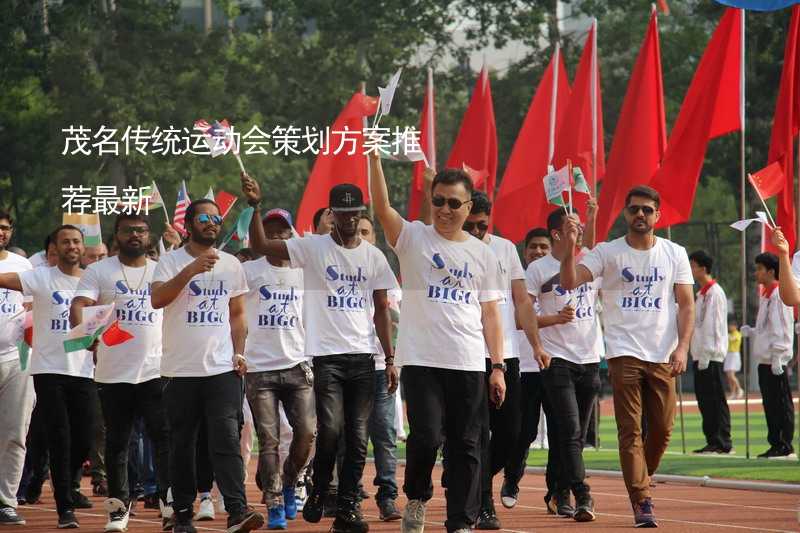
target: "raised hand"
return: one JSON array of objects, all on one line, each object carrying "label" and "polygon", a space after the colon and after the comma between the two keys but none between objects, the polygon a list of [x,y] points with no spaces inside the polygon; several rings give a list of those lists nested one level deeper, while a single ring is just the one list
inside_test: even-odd
[{"label": "raised hand", "polygon": [[213,270],[214,266],[219,259],[219,255],[215,249],[211,248],[198,256],[195,259],[189,266],[190,272],[194,275],[201,274]]},{"label": "raised hand", "polygon": [[772,234],[772,242],[773,246],[778,250],[779,255],[789,255],[790,251],[789,244],[784,235],[780,227],[775,227]]},{"label": "raised hand", "polygon": [[253,206],[261,202],[261,193],[259,184],[246,173],[242,172],[241,174],[242,192],[245,197],[248,204]]}]

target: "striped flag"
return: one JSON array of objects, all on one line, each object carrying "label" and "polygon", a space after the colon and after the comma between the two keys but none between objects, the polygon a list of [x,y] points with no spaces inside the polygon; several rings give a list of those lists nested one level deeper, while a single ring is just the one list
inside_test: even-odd
[{"label": "striped flag", "polygon": [[178,232],[185,236],[187,233],[185,226],[185,217],[186,211],[190,203],[190,200],[186,188],[185,181],[182,180],[180,190],[179,188],[176,204],[173,220],[173,226]]},{"label": "striped flag", "polygon": [[232,151],[238,155],[238,148],[234,134],[227,119],[210,123],[203,118],[194,122],[194,129],[202,132],[205,140],[210,150],[210,155],[214,158]]},{"label": "striped flag", "polygon": [[63,213],[62,220],[62,224],[76,226],[83,233],[85,246],[97,246],[102,243],[102,238],[100,220],[99,214],[95,213],[80,214],[78,213]]}]

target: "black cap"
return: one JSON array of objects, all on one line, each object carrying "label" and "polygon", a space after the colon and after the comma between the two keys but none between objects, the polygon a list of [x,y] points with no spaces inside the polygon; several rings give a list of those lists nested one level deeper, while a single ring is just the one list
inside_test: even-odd
[{"label": "black cap", "polygon": [[362,192],[359,187],[348,183],[335,185],[330,191],[329,200],[329,206],[332,211],[339,211],[343,212],[358,211],[365,209]]}]

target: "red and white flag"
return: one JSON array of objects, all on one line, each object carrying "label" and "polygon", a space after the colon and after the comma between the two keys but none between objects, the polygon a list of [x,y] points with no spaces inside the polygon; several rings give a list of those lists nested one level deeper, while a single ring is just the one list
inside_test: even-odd
[{"label": "red and white flag", "polygon": [[182,181],[178,194],[173,220],[173,227],[180,233],[185,236],[187,234],[185,226],[185,219],[186,211],[191,201],[190,200],[186,188],[185,181]]},{"label": "red and white flag", "polygon": [[194,129],[200,131],[204,136],[206,143],[209,147],[211,156],[216,157],[223,155],[231,151],[238,154],[238,146],[236,142],[235,136],[227,120],[217,121],[210,123],[203,118],[194,122]]},{"label": "red and white flag", "polygon": [[[428,68],[427,83],[420,123],[420,145],[430,168],[436,169],[435,111],[434,106],[434,86],[432,69]],[[426,163],[421,161],[414,164],[409,196],[407,216],[409,220],[415,220],[419,218],[422,201],[424,197],[424,174]]]}]

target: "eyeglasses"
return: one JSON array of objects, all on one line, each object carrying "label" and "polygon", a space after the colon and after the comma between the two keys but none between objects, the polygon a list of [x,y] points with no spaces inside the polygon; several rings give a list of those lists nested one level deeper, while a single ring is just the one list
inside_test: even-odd
[{"label": "eyeglasses", "polygon": [[437,196],[433,196],[432,201],[433,206],[438,207],[443,207],[446,203],[450,209],[455,210],[459,210],[464,204],[472,202],[470,200],[463,202],[456,198],[446,198],[440,195],[435,195]]},{"label": "eyeglasses", "polygon": [[120,228],[119,232],[126,235],[137,234],[143,235],[149,232],[149,228],[145,226],[128,226]]},{"label": "eyeglasses", "polygon": [[476,227],[480,231],[487,231],[489,227],[488,223],[484,222],[470,222],[468,221],[463,224],[462,229],[467,232],[472,232]]},{"label": "eyeglasses", "polygon": [[655,208],[650,206],[642,205],[629,205],[626,209],[630,215],[637,215],[641,211],[645,216],[649,216],[655,214]]},{"label": "eyeglasses", "polygon": [[199,214],[196,219],[199,223],[203,224],[207,224],[210,222],[216,225],[221,225],[223,218],[219,215]]}]

